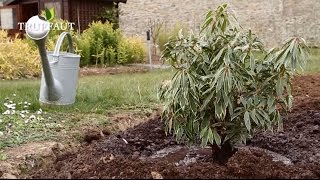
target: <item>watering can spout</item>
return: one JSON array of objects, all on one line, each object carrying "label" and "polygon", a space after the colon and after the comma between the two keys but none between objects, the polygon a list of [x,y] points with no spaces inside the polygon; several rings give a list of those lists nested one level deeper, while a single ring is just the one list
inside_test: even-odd
[{"label": "watering can spout", "polygon": [[47,88],[45,93],[47,97],[45,98],[51,101],[56,101],[60,99],[62,95],[61,88],[61,83],[55,79],[53,77],[46,51],[45,42],[46,44],[46,38],[50,30],[50,24],[47,20],[42,19],[38,16],[32,16],[28,21],[26,25],[26,32],[28,36],[34,40],[38,47],[41,58],[43,70],[44,79],[47,86]]},{"label": "watering can spout", "polygon": [[54,79],[52,73],[47,55],[45,45],[46,38],[42,38],[44,39],[36,40],[35,41],[38,47],[41,58],[43,70],[44,79],[47,86],[46,92],[44,93],[47,97],[45,98],[50,101],[57,101],[61,98],[62,94],[61,89],[62,89],[62,85],[61,84],[58,80]]}]

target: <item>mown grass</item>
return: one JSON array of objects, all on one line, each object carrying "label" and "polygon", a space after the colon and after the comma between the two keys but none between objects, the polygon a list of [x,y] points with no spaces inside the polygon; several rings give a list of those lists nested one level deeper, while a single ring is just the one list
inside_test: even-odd
[{"label": "mown grass", "polygon": [[305,73],[309,74],[312,73],[320,73],[320,49],[318,48],[314,48],[310,50],[310,58],[307,64],[307,66],[304,72]]},{"label": "mown grass", "polygon": [[[148,106],[158,102],[156,95],[158,87],[162,80],[170,78],[172,72],[169,70],[158,70],[153,72],[130,74],[107,75],[99,76],[89,76],[80,78],[77,91],[76,102],[74,105],[65,107],[41,107],[49,112],[68,112],[91,113],[103,113],[107,110],[118,107],[122,107],[124,108],[132,106]],[[32,105],[31,109],[38,110],[41,106],[38,100],[39,96],[40,80],[20,80],[18,81],[0,81],[0,102],[2,101],[7,97],[12,97],[13,94],[16,94],[16,101],[29,101]],[[4,112],[4,107],[0,105],[0,112]]]}]

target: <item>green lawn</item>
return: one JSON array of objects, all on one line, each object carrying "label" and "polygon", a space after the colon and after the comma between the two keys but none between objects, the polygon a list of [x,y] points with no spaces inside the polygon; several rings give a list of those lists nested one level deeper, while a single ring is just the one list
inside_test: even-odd
[{"label": "green lawn", "polygon": [[316,48],[312,49],[311,48],[310,59],[311,60],[309,60],[306,68],[305,73],[320,73],[320,49],[314,49]]},{"label": "green lawn", "polygon": [[[74,105],[67,107],[53,108],[55,107],[46,108],[44,107],[45,110],[51,112],[70,112],[93,113],[104,113],[106,110],[117,107],[144,106],[148,106],[157,102],[156,92],[159,85],[162,80],[170,78],[173,73],[169,70],[160,70],[144,73],[111,75],[97,76],[89,76],[80,78],[77,91],[76,103]],[[31,109],[37,110],[41,107],[38,101],[39,96],[40,80],[19,80],[17,81],[0,81],[0,103],[7,97],[12,98],[12,94],[16,94],[15,101],[26,101],[32,104]],[[0,106],[0,112],[4,112],[4,106]]]}]

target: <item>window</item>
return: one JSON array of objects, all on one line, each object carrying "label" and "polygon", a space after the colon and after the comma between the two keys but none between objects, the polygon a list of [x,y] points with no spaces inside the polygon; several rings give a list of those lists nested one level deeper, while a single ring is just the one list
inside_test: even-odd
[{"label": "window", "polygon": [[16,9],[14,8],[2,8],[4,9],[0,9],[0,25],[1,29],[14,29],[16,28],[17,20],[16,13]]},{"label": "window", "polygon": [[45,2],[44,4],[45,8],[49,8],[47,9],[54,8],[55,10],[55,18],[60,19],[62,18],[61,3],[59,2]]}]

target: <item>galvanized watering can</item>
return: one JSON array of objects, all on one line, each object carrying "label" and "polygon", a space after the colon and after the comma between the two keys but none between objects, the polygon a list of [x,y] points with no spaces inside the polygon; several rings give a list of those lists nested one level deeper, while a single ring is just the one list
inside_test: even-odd
[{"label": "galvanized watering can", "polygon": [[[47,55],[48,63],[43,63],[43,68],[41,81],[40,96],[39,101],[44,104],[63,105],[69,105],[74,103],[75,101],[77,84],[78,80],[80,59],[80,55],[74,54],[74,51],[71,34],[67,32],[63,32],[60,36],[56,44],[54,52],[48,52]],[[60,48],[65,37],[67,37],[69,44],[69,53],[65,52],[60,52]]]},{"label": "galvanized watering can", "polygon": [[[56,44],[54,52],[46,52],[46,39],[50,31],[50,23],[44,19],[37,15],[30,18],[26,24],[26,33],[30,38],[34,40],[38,47],[41,58],[42,66],[42,76],[41,81],[40,96],[39,101],[44,104],[63,105],[69,105],[75,103],[76,92],[79,70],[80,59],[80,55],[74,54],[74,51],[71,34],[67,32],[63,32],[60,36]],[[69,38],[68,39],[69,45],[69,53],[64,52],[60,52],[60,48],[65,37]]]}]

